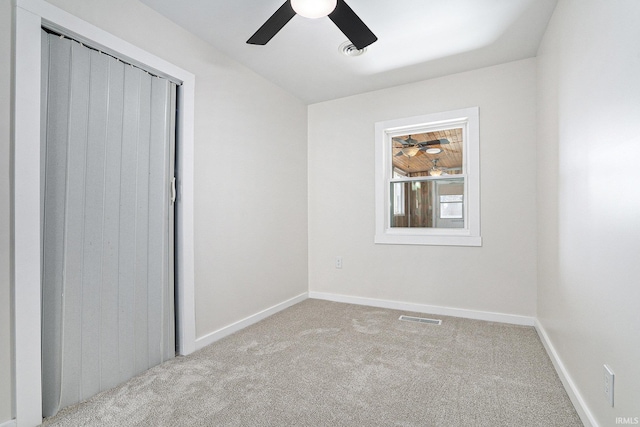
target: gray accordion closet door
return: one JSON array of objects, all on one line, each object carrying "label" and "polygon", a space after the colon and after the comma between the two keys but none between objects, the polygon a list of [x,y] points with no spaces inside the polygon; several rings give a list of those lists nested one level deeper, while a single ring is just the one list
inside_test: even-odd
[{"label": "gray accordion closet door", "polygon": [[74,41],[43,32],[43,152],[43,251],[42,316],[43,414],[50,417],[63,407],[80,402],[101,391],[111,388],[175,355],[173,257],[173,206],[171,200],[171,178],[174,172],[175,120],[176,85]]}]

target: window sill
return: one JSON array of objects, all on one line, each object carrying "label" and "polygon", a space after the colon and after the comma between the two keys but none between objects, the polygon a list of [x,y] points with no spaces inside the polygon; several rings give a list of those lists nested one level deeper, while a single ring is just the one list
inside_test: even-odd
[{"label": "window sill", "polygon": [[461,246],[478,247],[482,246],[482,239],[480,236],[458,235],[422,235],[390,234],[385,234],[381,235],[376,235],[374,243],[377,244],[414,245],[450,246]]}]

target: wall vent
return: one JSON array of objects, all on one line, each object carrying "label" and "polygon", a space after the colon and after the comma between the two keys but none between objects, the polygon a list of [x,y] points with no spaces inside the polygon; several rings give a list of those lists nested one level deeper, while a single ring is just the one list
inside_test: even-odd
[{"label": "wall vent", "polygon": [[433,319],[416,317],[404,315],[400,315],[399,320],[413,322],[430,324],[437,325],[441,325],[442,321],[438,319]]}]

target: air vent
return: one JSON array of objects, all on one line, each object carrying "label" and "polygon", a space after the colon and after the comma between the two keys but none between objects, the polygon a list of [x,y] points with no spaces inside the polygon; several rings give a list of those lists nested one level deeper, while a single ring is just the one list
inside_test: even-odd
[{"label": "air vent", "polygon": [[442,321],[438,319],[421,318],[417,317],[402,315],[399,318],[399,320],[413,322],[430,324],[437,325],[441,325]]},{"label": "air vent", "polygon": [[346,41],[339,46],[339,51],[345,55],[345,56],[354,57],[363,55],[367,50],[367,48],[359,49],[353,44],[349,41]]}]

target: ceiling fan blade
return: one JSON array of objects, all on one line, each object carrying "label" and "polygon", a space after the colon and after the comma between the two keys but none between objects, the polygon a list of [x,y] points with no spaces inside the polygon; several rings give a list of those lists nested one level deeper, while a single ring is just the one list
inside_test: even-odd
[{"label": "ceiling fan blade", "polygon": [[409,146],[409,147],[424,144],[419,142],[415,139],[413,139],[411,135],[408,135],[406,139],[399,137],[392,138],[394,142],[399,143],[406,147]]},{"label": "ceiling fan blade", "polygon": [[246,44],[264,45],[272,39],[296,14],[291,5],[290,1],[288,0],[253,34]]},{"label": "ceiling fan blade", "polygon": [[425,147],[433,145],[440,145],[449,144],[450,142],[446,139],[436,139],[438,140],[433,140],[421,142],[420,141],[417,145],[421,147]]},{"label": "ceiling fan blade", "polygon": [[375,42],[377,38],[372,32],[347,4],[342,0],[338,0],[335,10],[330,14],[328,16],[356,47],[358,49],[362,49]]}]

